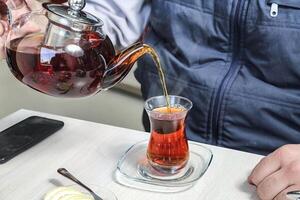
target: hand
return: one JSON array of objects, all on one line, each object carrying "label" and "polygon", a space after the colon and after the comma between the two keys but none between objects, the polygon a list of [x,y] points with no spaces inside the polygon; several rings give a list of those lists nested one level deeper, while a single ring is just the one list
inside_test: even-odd
[{"label": "hand", "polygon": [[[6,10],[10,9],[12,22],[13,21],[17,19],[22,15],[32,10],[38,10],[42,8],[40,3],[39,3],[35,0],[0,0],[0,6],[1,10],[0,15],[0,59],[5,57],[5,44],[9,27],[8,17],[7,15],[8,11]],[[26,26],[22,27],[22,32],[24,33],[33,32],[37,30],[37,28],[34,29],[36,30],[29,30],[30,28],[34,26],[31,25],[30,27]]]},{"label": "hand", "polygon": [[300,190],[300,144],[295,144],[293,145],[286,145],[278,149],[261,160],[258,164],[254,169],[248,179],[249,183],[255,185],[257,188],[257,193],[261,200],[287,200],[286,193],[290,191]]}]

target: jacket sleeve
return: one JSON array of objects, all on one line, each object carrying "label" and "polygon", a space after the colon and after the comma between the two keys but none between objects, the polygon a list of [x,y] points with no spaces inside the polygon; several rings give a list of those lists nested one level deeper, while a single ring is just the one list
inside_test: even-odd
[{"label": "jacket sleeve", "polygon": [[104,24],[103,30],[108,34],[114,45],[118,48],[123,48],[133,43],[138,40],[144,30],[148,20],[150,13],[151,9],[150,4],[148,0],[87,0],[87,4],[85,10],[98,17],[103,20]]}]

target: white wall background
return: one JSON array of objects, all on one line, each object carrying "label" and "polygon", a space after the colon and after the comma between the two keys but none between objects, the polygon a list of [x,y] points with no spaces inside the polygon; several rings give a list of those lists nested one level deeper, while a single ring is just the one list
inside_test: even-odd
[{"label": "white wall background", "polygon": [[[123,127],[139,130],[143,130],[141,119],[141,116],[143,108],[143,102],[139,94],[138,84],[134,79],[133,75],[131,74],[123,80],[122,88],[129,91],[116,90],[112,89],[109,91],[101,92],[94,96],[85,98],[73,99],[64,99],[52,97],[35,91],[24,85],[12,76],[5,62],[0,60],[0,118],[1,118],[21,108],[28,109],[77,118],[97,122]],[[136,93],[130,96],[130,92]]]}]

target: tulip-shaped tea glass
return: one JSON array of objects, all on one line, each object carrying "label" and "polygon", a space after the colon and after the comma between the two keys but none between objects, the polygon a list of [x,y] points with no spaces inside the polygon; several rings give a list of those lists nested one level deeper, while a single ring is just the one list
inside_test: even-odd
[{"label": "tulip-shaped tea glass", "polygon": [[192,107],[192,102],[186,98],[178,96],[169,95],[167,99],[165,96],[156,96],[149,99],[145,102],[145,108],[150,119],[151,131],[150,139],[145,141],[141,141],[131,146],[124,154],[118,162],[116,174],[116,179],[120,184],[139,189],[160,192],[176,192],[183,191],[191,187],[196,181],[202,177],[210,165],[213,155],[211,151],[198,143],[187,140],[185,128],[187,115]]},{"label": "tulip-shaped tea glass", "polygon": [[185,131],[185,120],[188,112],[192,107],[192,102],[188,99],[183,97],[177,96],[168,96],[170,105],[171,106],[167,107],[167,102],[165,96],[158,96],[150,98],[146,101],[145,105],[145,109],[147,112],[150,120],[151,130],[151,136],[148,144],[147,151],[147,159],[150,165],[158,172],[164,175],[172,175],[176,174],[182,170],[186,165],[189,159],[189,149]]}]

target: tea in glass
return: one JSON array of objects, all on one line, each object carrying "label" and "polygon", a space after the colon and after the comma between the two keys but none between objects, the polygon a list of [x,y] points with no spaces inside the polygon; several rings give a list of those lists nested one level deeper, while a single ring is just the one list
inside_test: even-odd
[{"label": "tea in glass", "polygon": [[178,173],[181,169],[185,167],[188,161],[189,157],[189,149],[185,131],[185,119],[188,112],[192,106],[192,102],[184,97],[174,96],[169,95],[170,108],[167,105],[166,96],[160,96],[151,98],[146,102],[145,107],[150,119],[151,129],[151,134],[147,149],[147,158],[150,165],[155,169],[160,172],[168,174],[174,174]]}]

